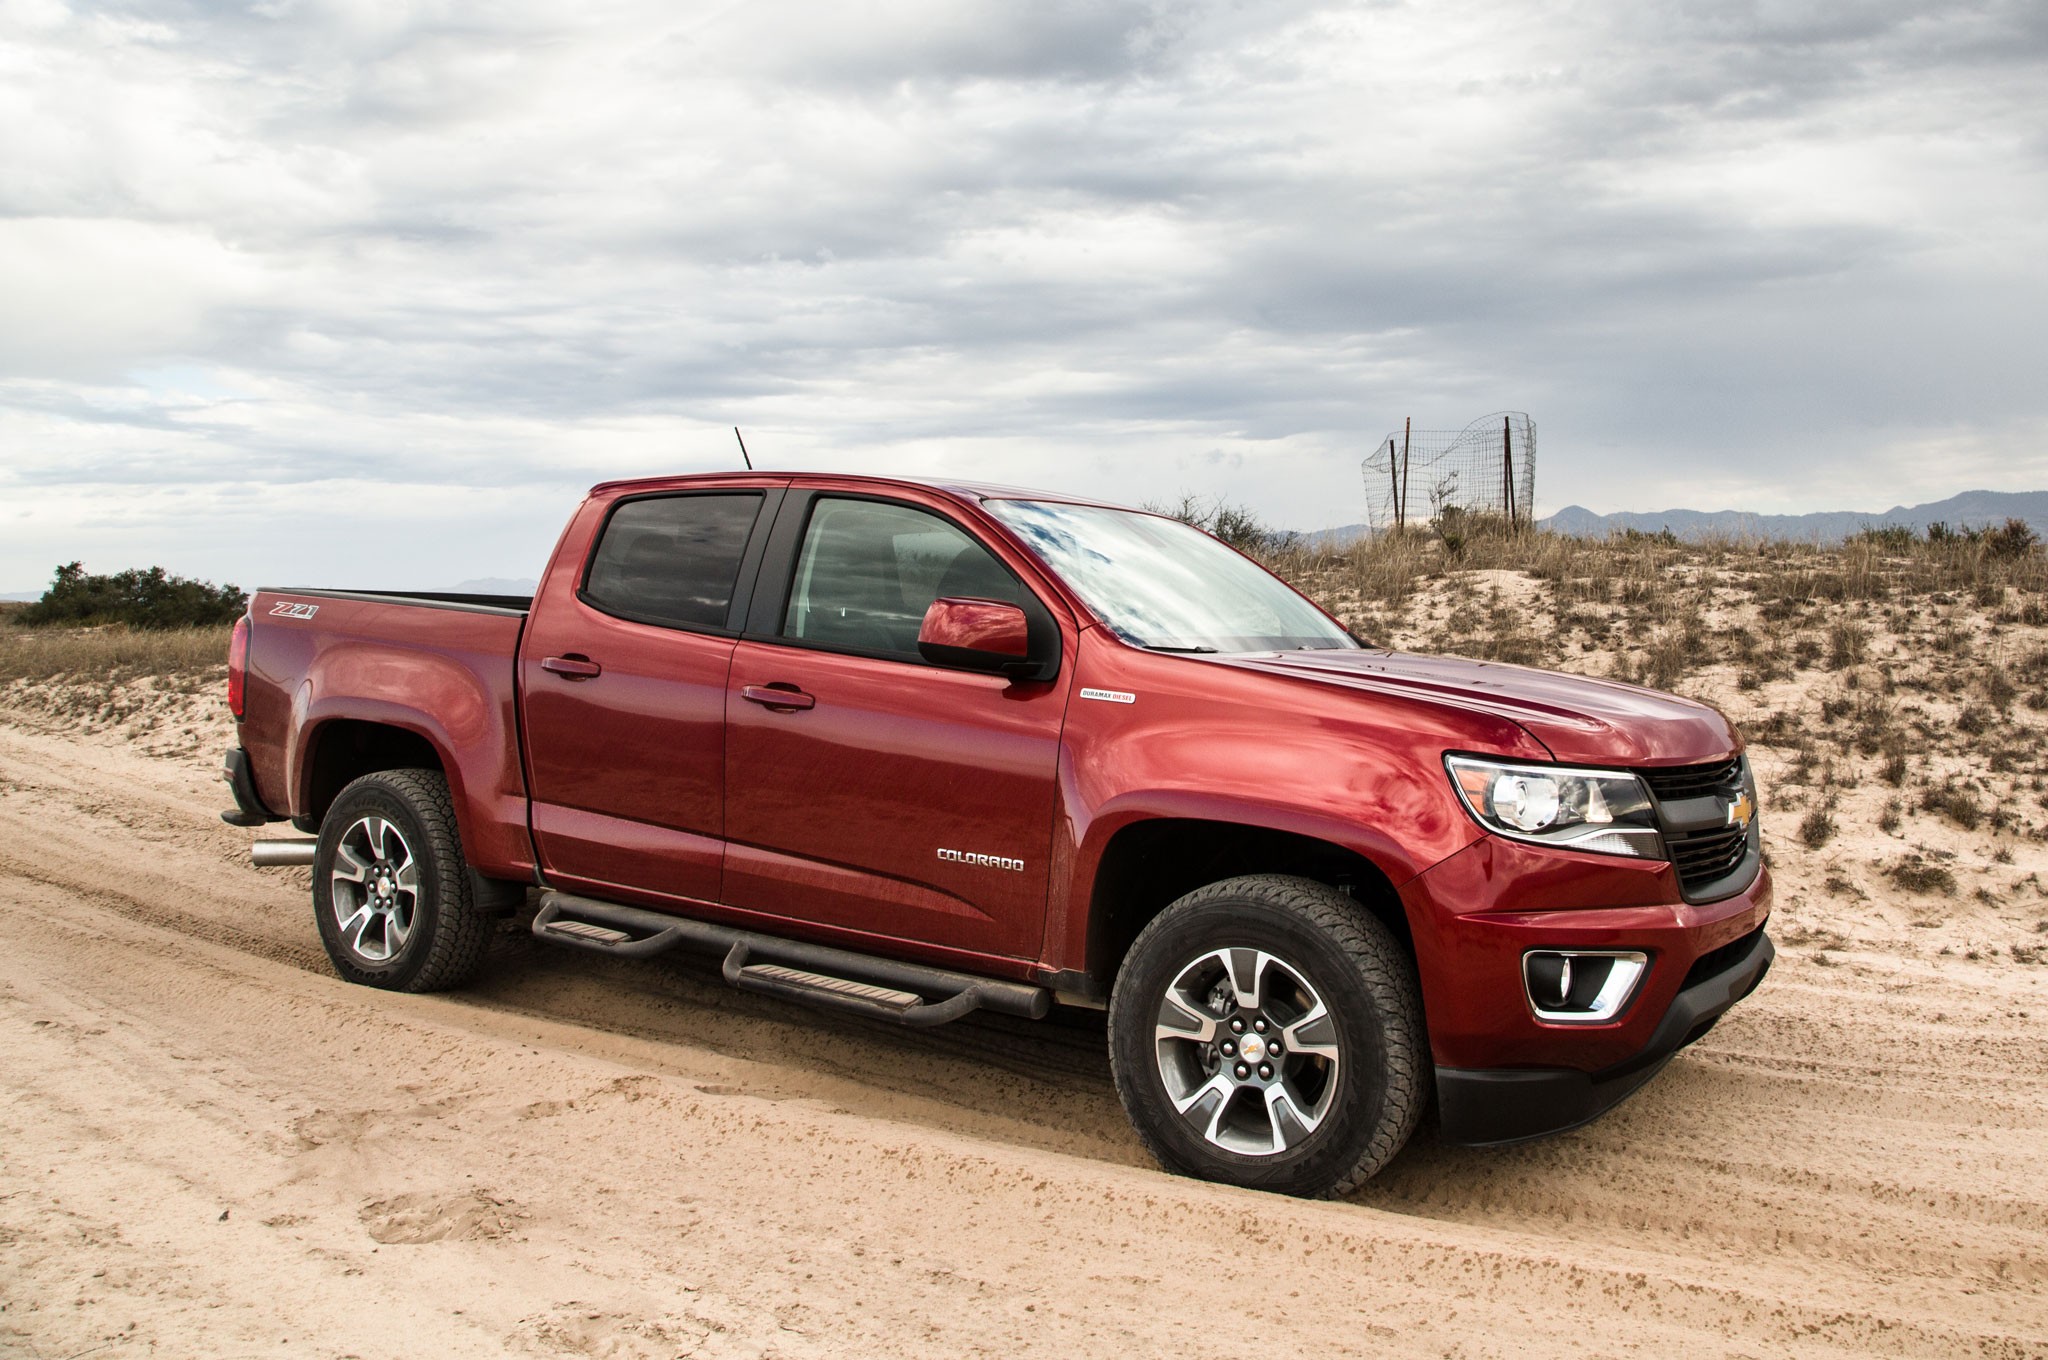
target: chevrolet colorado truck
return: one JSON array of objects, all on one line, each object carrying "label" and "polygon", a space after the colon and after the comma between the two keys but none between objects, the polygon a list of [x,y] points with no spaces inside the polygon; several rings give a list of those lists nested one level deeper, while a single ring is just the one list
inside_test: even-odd
[{"label": "chevrolet colorado truck", "polygon": [[317,929],[341,977],[404,992],[453,988],[474,975],[497,921],[526,911],[540,940],[610,955],[708,950],[734,986],[907,1025],[942,1024],[978,1009],[1037,1019],[1057,1003],[1104,1008],[1115,1085],[1141,1140],[1172,1171],[1306,1196],[1348,1192],[1394,1157],[1432,1107],[1445,1142],[1506,1143],[1582,1125],[1628,1095],[1758,985],[1773,956],[1754,782],[1737,733],[1711,706],[1617,682],[1373,648],[1251,559],[1169,517],[1045,493],[852,476],[746,473],[604,483],[574,513],[532,598],[263,589],[233,633],[228,697],[239,735],[225,762],[237,826],[289,820],[302,836],[254,844],[258,864],[310,864]]}]

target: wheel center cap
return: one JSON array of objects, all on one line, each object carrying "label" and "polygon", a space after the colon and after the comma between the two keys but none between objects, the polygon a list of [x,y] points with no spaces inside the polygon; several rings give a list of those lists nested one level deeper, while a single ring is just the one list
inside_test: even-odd
[{"label": "wheel center cap", "polygon": [[1266,1056],[1266,1041],[1258,1035],[1248,1033],[1243,1036],[1240,1042],[1241,1054],[1246,1062],[1256,1063],[1264,1060]]}]

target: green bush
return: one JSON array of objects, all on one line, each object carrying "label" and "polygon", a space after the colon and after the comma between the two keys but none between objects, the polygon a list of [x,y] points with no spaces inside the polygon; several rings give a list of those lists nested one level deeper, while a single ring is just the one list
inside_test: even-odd
[{"label": "green bush", "polygon": [[232,584],[221,586],[171,575],[160,567],[127,570],[111,575],[89,575],[78,561],[57,568],[51,585],[41,598],[15,616],[22,625],[37,626],[122,623],[134,629],[153,630],[216,626],[231,623],[244,611],[248,596]]}]

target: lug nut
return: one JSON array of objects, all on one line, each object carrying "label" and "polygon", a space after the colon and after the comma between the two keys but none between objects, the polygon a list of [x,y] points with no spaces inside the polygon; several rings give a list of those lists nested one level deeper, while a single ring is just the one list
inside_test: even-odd
[{"label": "lug nut", "polygon": [[1263,1034],[1268,1028],[1267,1022],[1262,1018],[1254,1021],[1254,1029]]},{"label": "lug nut", "polygon": [[1276,1040],[1269,1045],[1269,1052],[1272,1057],[1277,1058],[1283,1055],[1283,1050],[1281,1044]]},{"label": "lug nut", "polygon": [[1240,1080],[1248,1079],[1249,1074],[1249,1070],[1246,1064],[1242,1063],[1238,1063],[1234,1069],[1235,1076]]},{"label": "lug nut", "polygon": [[1221,1046],[1221,1052],[1226,1056],[1233,1056],[1236,1051],[1236,1045],[1229,1041],[1225,1041]]},{"label": "lug nut", "polygon": [[1233,1033],[1242,1033],[1245,1028],[1245,1023],[1241,1017],[1234,1017],[1230,1022],[1230,1028]]},{"label": "lug nut", "polygon": [[1260,1078],[1266,1080],[1271,1080],[1273,1073],[1273,1068],[1268,1064],[1261,1064],[1258,1070]]}]

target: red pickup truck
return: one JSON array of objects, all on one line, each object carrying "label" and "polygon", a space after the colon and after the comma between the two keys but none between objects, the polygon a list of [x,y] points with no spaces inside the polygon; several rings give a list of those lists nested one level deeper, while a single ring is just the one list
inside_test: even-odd
[{"label": "red pickup truck", "polygon": [[343,978],[414,992],[458,986],[475,972],[494,922],[532,906],[540,940],[617,955],[714,950],[732,985],[908,1025],[942,1024],[977,1009],[1042,1018],[1055,1003],[1104,1008],[1116,1087],[1142,1140],[1169,1169],[1242,1185],[1317,1196],[1355,1188],[1400,1150],[1432,1104],[1447,1142],[1504,1143],[1580,1125],[1633,1091],[1759,983],[1773,956],[1753,780],[1738,735],[1712,707],[1621,683],[1375,649],[1251,560],[1172,518],[1038,492],[850,476],[731,474],[606,483],[594,489],[565,530],[534,598],[264,589],[233,634],[229,687],[240,740],[225,761],[240,826],[289,819],[308,839],[256,842],[257,862],[311,864],[318,931]]}]

